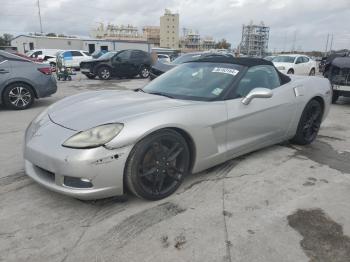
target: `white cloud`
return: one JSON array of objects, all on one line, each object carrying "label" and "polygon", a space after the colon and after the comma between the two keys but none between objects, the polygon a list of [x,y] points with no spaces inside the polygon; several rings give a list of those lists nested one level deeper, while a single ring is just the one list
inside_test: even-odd
[{"label": "white cloud", "polygon": [[[116,23],[131,24],[138,26],[159,24],[159,16],[163,14],[165,7],[180,13],[180,27],[188,27],[198,30],[204,36],[211,35],[218,39],[226,37],[234,46],[238,45],[241,37],[241,28],[243,23],[248,23],[252,20],[258,23],[262,21],[271,27],[270,38],[270,49],[290,49],[296,31],[296,45],[305,50],[324,50],[325,40],[328,33],[334,33],[334,48],[350,48],[349,36],[350,30],[348,26],[350,22],[350,0],[344,0],[217,0],[154,0],[150,1],[144,0],[96,0],[92,1],[84,0],[59,0],[53,1],[41,0],[43,23],[44,31],[70,34],[87,35],[90,28],[100,21]],[[19,32],[39,31],[39,25],[36,4],[36,0],[13,0],[12,2],[6,1],[1,3],[0,18],[0,32],[11,32],[15,34]]]}]

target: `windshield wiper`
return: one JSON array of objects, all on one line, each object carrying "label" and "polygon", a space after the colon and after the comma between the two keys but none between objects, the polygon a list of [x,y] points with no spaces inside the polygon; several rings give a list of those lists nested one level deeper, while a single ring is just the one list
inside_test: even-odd
[{"label": "windshield wiper", "polygon": [[169,95],[169,94],[158,92],[150,92],[149,94],[157,95],[166,97],[174,99],[174,96]]}]

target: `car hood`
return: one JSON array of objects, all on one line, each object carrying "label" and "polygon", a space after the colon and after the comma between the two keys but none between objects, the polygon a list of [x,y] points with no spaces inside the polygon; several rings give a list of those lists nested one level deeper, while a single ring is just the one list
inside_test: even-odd
[{"label": "car hood", "polygon": [[292,67],[293,65],[293,63],[278,62],[273,62],[273,64],[274,64],[276,68],[284,66],[282,67],[285,67],[285,69],[288,69]]},{"label": "car hood", "polygon": [[66,98],[51,106],[48,111],[51,121],[66,128],[78,131],[85,130],[100,125],[110,123],[124,123],[127,119],[149,113],[186,105],[193,102],[186,100],[178,100],[156,95],[153,95],[141,92],[127,91],[98,91],[96,92],[88,92]]}]

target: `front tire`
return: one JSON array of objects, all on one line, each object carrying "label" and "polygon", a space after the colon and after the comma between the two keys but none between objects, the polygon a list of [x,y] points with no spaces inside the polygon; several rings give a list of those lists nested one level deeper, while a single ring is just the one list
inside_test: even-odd
[{"label": "front tire", "polygon": [[98,77],[102,80],[109,80],[111,77],[112,73],[110,68],[105,66],[98,68]]},{"label": "front tire", "polygon": [[141,198],[152,200],[160,200],[170,195],[178,189],[186,175],[188,174],[190,166],[190,154],[188,146],[184,138],[176,132],[168,129],[164,129],[148,136],[136,144],[130,155],[126,166],[125,179],[128,189],[135,195]]},{"label": "front tire", "polygon": [[141,78],[145,78],[144,79],[149,77],[150,76],[150,72],[149,68],[148,68],[145,66],[141,66],[139,75],[140,75]]},{"label": "front tire", "polygon": [[294,74],[294,70],[293,69],[289,69],[287,73],[288,74]]},{"label": "front tire", "polygon": [[322,121],[323,111],[321,103],[315,99],[312,99],[306,106],[300,118],[296,134],[290,142],[300,145],[306,145],[312,143],[316,138]]}]

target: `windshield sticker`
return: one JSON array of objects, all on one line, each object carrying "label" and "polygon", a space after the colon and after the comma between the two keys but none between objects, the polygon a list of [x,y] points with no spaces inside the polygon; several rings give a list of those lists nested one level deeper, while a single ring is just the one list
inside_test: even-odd
[{"label": "windshield sticker", "polygon": [[220,95],[223,89],[219,88],[215,88],[212,92],[212,94],[216,95],[216,96]]},{"label": "windshield sticker", "polygon": [[211,71],[214,72],[228,74],[230,74],[234,76],[238,74],[239,72],[239,71],[235,69],[227,68],[216,67]]}]

